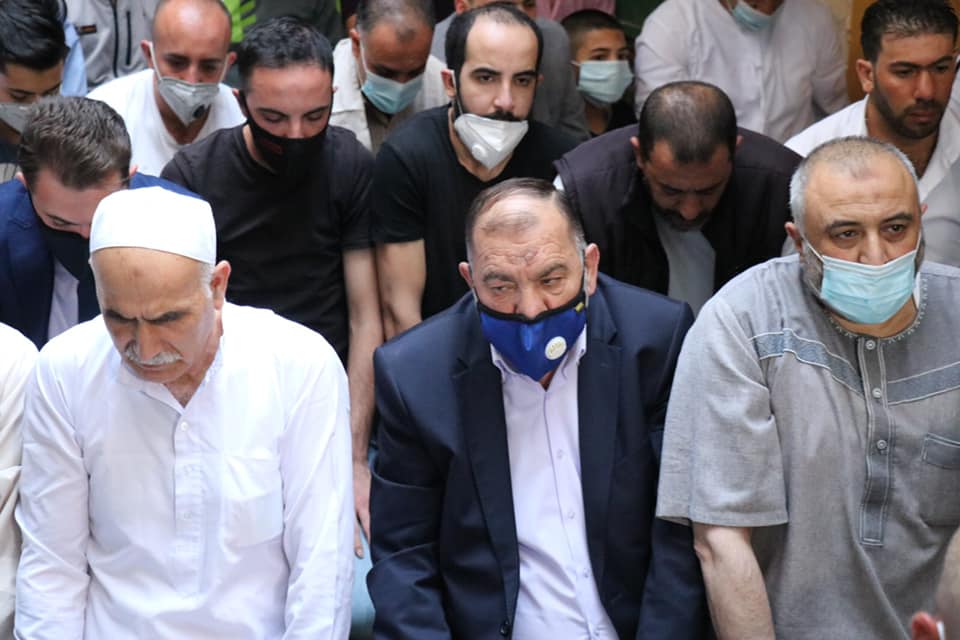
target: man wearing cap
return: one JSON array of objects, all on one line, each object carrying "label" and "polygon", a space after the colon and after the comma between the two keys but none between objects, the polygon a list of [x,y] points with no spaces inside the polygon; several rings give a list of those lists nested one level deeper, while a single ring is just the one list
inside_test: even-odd
[{"label": "man wearing cap", "polygon": [[26,395],[23,425],[24,452],[18,520],[25,538],[17,582],[16,638],[175,638],[228,637],[232,639],[347,638],[349,627],[353,529],[347,380],[334,350],[318,334],[264,310],[225,303],[230,264],[215,261],[216,239],[211,207],[203,201],[156,187],[112,193],[99,204],[91,226],[91,261],[103,316],[73,328],[45,345]]}]

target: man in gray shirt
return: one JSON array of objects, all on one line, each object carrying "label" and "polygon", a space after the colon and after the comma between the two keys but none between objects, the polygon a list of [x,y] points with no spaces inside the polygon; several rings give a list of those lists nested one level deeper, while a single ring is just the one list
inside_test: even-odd
[{"label": "man in gray shirt", "polygon": [[732,280],[704,306],[681,352],[666,423],[657,512],[659,517],[692,525],[718,637],[782,639],[861,638],[907,639],[911,613],[932,608],[936,580],[950,536],[960,523],[960,343],[960,319],[954,308],[960,296],[960,270],[924,262],[916,176],[906,156],[890,145],[864,138],[843,138],[819,147],[801,165],[791,182],[791,206],[796,222],[785,225],[799,255],[768,261]]}]

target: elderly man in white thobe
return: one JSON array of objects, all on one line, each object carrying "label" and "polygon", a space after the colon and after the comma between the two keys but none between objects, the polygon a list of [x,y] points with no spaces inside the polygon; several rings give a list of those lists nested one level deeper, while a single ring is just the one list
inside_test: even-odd
[{"label": "elderly man in white thobe", "polygon": [[353,512],[347,379],[335,352],[320,335],[267,311],[225,303],[230,264],[215,261],[216,241],[212,212],[205,201],[156,188],[117,192],[100,202],[91,225],[90,252],[102,316],[68,330],[44,346],[24,404],[21,500],[16,512],[24,540],[17,581],[15,637],[37,639],[229,638],[239,640],[346,638],[349,632],[352,571]]}]

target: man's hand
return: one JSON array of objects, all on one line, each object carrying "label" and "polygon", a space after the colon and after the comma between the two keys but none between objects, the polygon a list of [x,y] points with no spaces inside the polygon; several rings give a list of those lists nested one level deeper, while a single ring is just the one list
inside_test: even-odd
[{"label": "man's hand", "polygon": [[371,479],[371,473],[367,461],[353,461],[353,483],[356,519],[355,534],[355,553],[358,558],[362,558],[364,553],[361,535],[365,535],[368,541],[370,540],[370,520],[369,503]]}]

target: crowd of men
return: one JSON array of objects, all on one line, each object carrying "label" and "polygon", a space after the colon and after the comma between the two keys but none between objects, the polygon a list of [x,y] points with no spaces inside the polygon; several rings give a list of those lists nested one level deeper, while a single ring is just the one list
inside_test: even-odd
[{"label": "crowd of men", "polygon": [[356,2],[222,0],[0,0],[0,637],[20,640],[182,638],[570,639],[960,639],[960,314],[950,311],[960,298],[960,88],[956,93],[958,17],[949,0],[875,0],[863,14],[856,72],[865,97],[848,105],[840,33],[820,0],[662,0],[631,44],[609,0],[360,0]]}]

